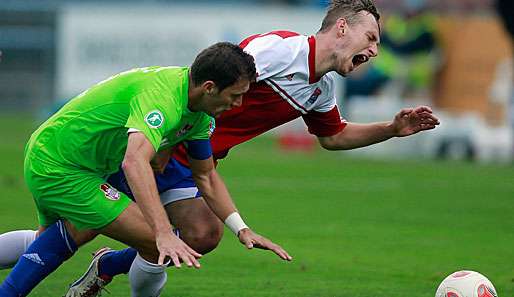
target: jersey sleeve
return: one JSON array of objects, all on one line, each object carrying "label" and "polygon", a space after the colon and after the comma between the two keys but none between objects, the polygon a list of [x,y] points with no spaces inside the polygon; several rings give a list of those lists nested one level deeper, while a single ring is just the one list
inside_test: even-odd
[{"label": "jersey sleeve", "polygon": [[347,124],[345,120],[341,117],[337,106],[334,106],[331,110],[327,112],[323,112],[311,111],[305,115],[303,115],[303,119],[306,124],[308,128],[309,133],[316,135],[318,137],[325,137],[332,136],[338,133],[344,129]]},{"label": "jersey sleeve", "polygon": [[187,137],[187,140],[202,140],[209,139],[214,131],[215,129],[215,118],[211,117],[206,114],[204,114],[201,119],[199,119],[198,123],[195,127],[194,131]]},{"label": "jersey sleeve", "polygon": [[316,102],[316,104],[313,108],[314,111],[322,113],[328,112],[334,109],[336,105],[337,100],[336,93],[336,79],[334,73],[328,73],[319,81],[318,86],[322,91],[320,96]]},{"label": "jersey sleeve", "polygon": [[261,81],[268,78],[278,75],[289,67],[294,57],[292,49],[291,49],[281,36],[271,34],[255,37],[245,45],[244,43],[244,51],[253,56],[255,61],[257,76],[257,81]]},{"label": "jersey sleeve", "polygon": [[169,102],[173,100],[163,100],[163,95],[158,92],[148,91],[137,95],[130,102],[130,111],[125,127],[129,128],[129,132],[136,130],[144,134],[151,143],[155,150],[158,151],[164,136],[178,123],[178,116],[176,109],[164,106],[162,102],[167,101]]}]

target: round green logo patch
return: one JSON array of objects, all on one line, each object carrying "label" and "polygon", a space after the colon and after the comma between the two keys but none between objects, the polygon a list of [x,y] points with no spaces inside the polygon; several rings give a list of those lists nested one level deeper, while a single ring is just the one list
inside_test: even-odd
[{"label": "round green logo patch", "polygon": [[145,121],[151,129],[152,128],[157,128],[161,127],[164,121],[164,118],[162,114],[159,110],[154,110],[150,112],[145,116]]}]

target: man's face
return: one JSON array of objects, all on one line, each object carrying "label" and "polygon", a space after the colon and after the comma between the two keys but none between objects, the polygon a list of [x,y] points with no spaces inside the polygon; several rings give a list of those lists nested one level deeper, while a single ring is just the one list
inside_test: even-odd
[{"label": "man's face", "polygon": [[219,92],[217,87],[213,87],[207,94],[205,104],[205,112],[211,116],[216,117],[220,116],[222,112],[223,112],[242,105],[242,98],[244,94],[249,90],[250,82],[245,79],[241,79],[232,85],[227,87],[220,92]]},{"label": "man's face", "polygon": [[[338,22],[336,25],[340,24],[338,28],[338,37],[336,40],[336,52],[334,53],[336,57],[336,62],[335,69],[340,75],[345,76],[354,70],[359,66],[369,61],[369,59],[378,55],[379,33],[379,27],[377,22],[373,15],[368,12],[362,11],[359,14],[359,20],[355,23],[350,25],[344,22],[342,24]],[[340,33],[342,30],[344,34]]]}]

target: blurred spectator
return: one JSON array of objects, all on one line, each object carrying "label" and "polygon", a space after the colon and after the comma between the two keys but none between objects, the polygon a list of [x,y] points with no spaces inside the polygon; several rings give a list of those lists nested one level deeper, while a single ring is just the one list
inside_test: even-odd
[{"label": "blurred spectator", "polygon": [[514,40],[514,2],[511,0],[497,0],[496,5],[497,10],[503,22],[505,27],[509,33],[512,41],[513,38]]},{"label": "blurred spectator", "polygon": [[510,96],[508,104],[509,104],[509,115],[510,125],[514,134],[514,98],[513,75],[512,70],[514,54],[514,2],[511,0],[497,0],[496,5],[497,10],[509,35],[512,55],[511,54],[510,64],[507,64],[507,71],[510,71],[510,76],[506,82],[511,89],[505,92],[510,92]]},{"label": "blurred spectator", "polygon": [[437,65],[436,50],[437,46],[434,37],[435,19],[428,11],[424,0],[404,0],[404,9],[398,14],[393,14],[387,17],[384,23],[381,39],[381,44],[378,58],[374,59],[369,67],[361,71],[360,75],[348,77],[346,87],[346,100],[356,95],[366,96],[374,94],[387,84],[394,83],[394,88],[397,96],[413,95],[421,93],[425,96],[429,91],[432,84],[434,71]]}]

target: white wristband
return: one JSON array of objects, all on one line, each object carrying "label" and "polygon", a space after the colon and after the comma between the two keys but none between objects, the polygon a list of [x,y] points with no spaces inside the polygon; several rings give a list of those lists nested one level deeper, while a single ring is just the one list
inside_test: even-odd
[{"label": "white wristband", "polygon": [[244,222],[238,212],[233,212],[226,218],[224,222],[227,227],[237,236],[238,236],[240,230],[244,229],[245,228],[249,228]]}]

